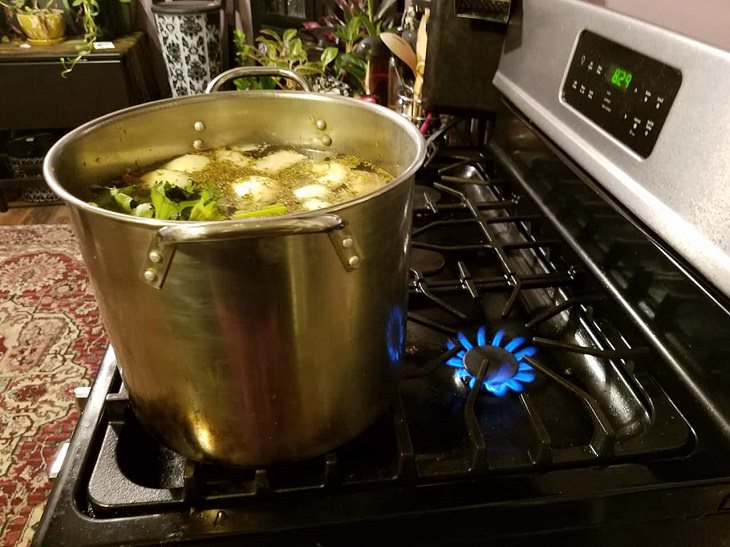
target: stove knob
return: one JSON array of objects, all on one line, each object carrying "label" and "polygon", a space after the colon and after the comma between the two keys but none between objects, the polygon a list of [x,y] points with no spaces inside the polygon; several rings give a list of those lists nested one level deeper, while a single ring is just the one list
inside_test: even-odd
[{"label": "stove knob", "polygon": [[87,386],[81,386],[74,389],[74,395],[77,406],[83,411],[85,409],[86,403],[89,397],[91,387]]},{"label": "stove knob", "polygon": [[67,441],[62,443],[58,452],[49,470],[48,475],[49,479],[53,481],[56,479],[60,472],[64,463],[68,450],[70,443]]}]

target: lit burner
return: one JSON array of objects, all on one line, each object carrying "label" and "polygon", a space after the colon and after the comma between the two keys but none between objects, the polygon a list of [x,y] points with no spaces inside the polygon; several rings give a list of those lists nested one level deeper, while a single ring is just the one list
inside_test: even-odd
[{"label": "lit burner", "polygon": [[458,346],[462,349],[453,357],[447,361],[447,365],[456,368],[455,376],[469,385],[470,388],[474,386],[482,363],[486,358],[488,365],[482,386],[492,394],[501,397],[511,391],[520,392],[524,391],[524,384],[534,381],[535,377],[533,368],[522,360],[526,357],[536,354],[536,348],[529,346],[519,349],[525,342],[526,338],[518,337],[513,339],[501,346],[505,334],[504,330],[499,330],[494,336],[490,345],[486,341],[486,329],[483,325],[478,331],[476,338],[476,346],[461,332],[457,332],[458,344],[451,340],[447,340],[447,348],[452,349]]}]

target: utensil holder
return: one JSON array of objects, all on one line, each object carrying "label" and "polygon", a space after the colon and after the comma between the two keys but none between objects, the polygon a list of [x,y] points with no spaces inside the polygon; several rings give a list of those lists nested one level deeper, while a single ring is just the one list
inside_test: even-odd
[{"label": "utensil holder", "polygon": [[389,65],[389,77],[388,106],[416,125],[420,125],[425,119],[425,113],[421,99],[414,99],[414,89],[412,84],[404,79],[395,59],[391,57]]}]

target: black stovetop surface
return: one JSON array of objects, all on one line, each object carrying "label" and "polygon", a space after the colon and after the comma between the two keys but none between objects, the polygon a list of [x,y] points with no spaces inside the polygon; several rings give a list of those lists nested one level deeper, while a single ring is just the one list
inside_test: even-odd
[{"label": "black stovetop surface", "polygon": [[[333,452],[311,460],[259,469],[227,469],[187,462],[149,437],[133,416],[111,351],[106,355],[36,538],[36,544],[101,545],[225,541],[235,544],[367,544],[370,536],[391,529],[434,544],[488,540],[529,544],[537,535],[554,541],[602,544],[601,525],[613,530],[608,545],[633,540],[654,529],[658,537],[677,538],[695,526],[701,534],[729,529],[730,463],[721,457],[726,441],[683,388],[666,375],[662,346],[642,332],[627,315],[615,296],[566,241],[566,229],[536,194],[525,191],[485,147],[442,150],[421,172],[415,194],[411,284],[404,362],[399,392],[388,412],[364,434]],[[646,250],[647,237],[632,231],[602,200],[585,198],[566,215],[601,248],[604,269],[639,259],[642,268],[616,268],[615,280],[656,316],[675,299],[685,304],[692,296],[677,272],[659,268],[651,253],[626,250],[631,244]],[[562,195],[572,199],[584,186],[570,186],[572,174],[546,152],[530,150],[520,156],[527,171],[538,166],[541,173],[557,173]],[[612,222],[611,234],[596,241],[594,219]],[[690,321],[665,332],[698,340]],[[495,355],[520,367],[510,371],[490,367]]]}]

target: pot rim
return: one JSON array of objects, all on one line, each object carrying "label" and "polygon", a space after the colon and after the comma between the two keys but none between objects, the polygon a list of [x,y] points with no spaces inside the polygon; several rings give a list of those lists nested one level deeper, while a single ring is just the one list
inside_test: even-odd
[{"label": "pot rim", "polygon": [[253,217],[245,220],[235,219],[211,221],[217,223],[236,223],[247,222],[265,224],[283,218],[302,218],[318,216],[329,213],[336,213],[374,198],[387,192],[415,175],[425,159],[426,151],[425,139],[416,126],[399,114],[385,107],[352,98],[319,93],[288,90],[260,90],[243,92],[234,90],[214,93],[164,99],[136,105],[101,116],[82,125],[66,134],[53,145],[46,155],[43,164],[43,175],[50,189],[66,202],[89,212],[118,220],[155,227],[174,225],[195,225],[197,221],[151,219],[108,210],[90,204],[74,195],[65,188],[56,177],[55,166],[69,144],[105,126],[116,122],[127,117],[132,117],[146,110],[150,111],[176,107],[181,102],[204,102],[214,100],[220,95],[241,95],[245,97],[269,97],[274,100],[285,98],[321,102],[334,102],[345,103],[353,107],[369,110],[394,122],[399,126],[416,142],[416,153],[413,160],[401,174],[376,191],[325,208],[281,215],[273,217]]}]

